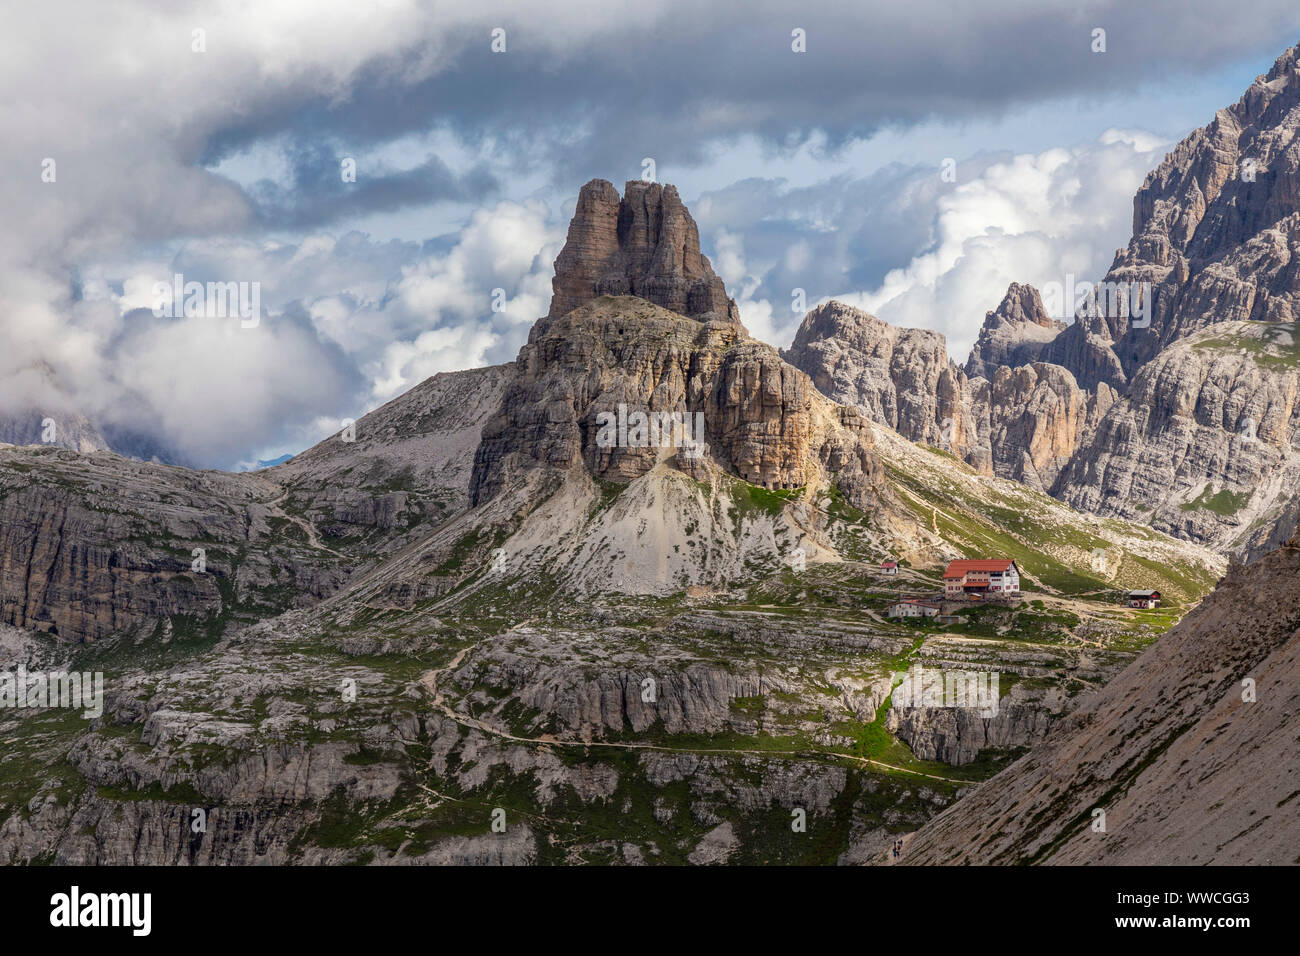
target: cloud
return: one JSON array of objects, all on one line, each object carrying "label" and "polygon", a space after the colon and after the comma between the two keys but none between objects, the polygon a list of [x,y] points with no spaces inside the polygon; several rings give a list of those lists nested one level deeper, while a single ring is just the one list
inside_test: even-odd
[{"label": "cloud", "polygon": [[[807,3],[796,12],[776,0],[735,0],[702,7],[687,0],[600,4],[498,5],[491,9],[442,8],[427,71],[370,69],[344,96],[322,93],[313,101],[280,100],[268,116],[238,117],[213,131],[205,155],[209,159],[247,148],[284,127],[310,138],[332,137],[360,149],[439,126],[497,156],[519,173],[544,165],[557,183],[636,174],[642,157],[655,157],[661,169],[704,162],[713,150],[755,135],[770,149],[787,150],[819,137],[832,149],[890,128],[939,119],[957,122],[996,116],[1029,103],[1130,94],[1137,86],[1280,53],[1280,45],[1300,27],[1300,10],[1285,0],[1268,0],[1211,32],[1203,23],[1223,20],[1215,0],[1189,0],[1176,11],[1109,0],[1082,6],[1070,0],[1050,0],[1032,5],[1006,0],[961,7],[939,0],[892,4]],[[506,31],[506,51],[492,53],[489,32],[496,27]],[[806,31],[807,53],[792,52],[791,31]],[[1106,53],[1092,52],[1092,33],[1106,29]]]},{"label": "cloud", "polygon": [[[374,242],[361,233],[311,233],[295,244],[269,239],[205,238],[185,242],[170,256],[101,264],[80,275],[75,295],[47,281],[24,291],[35,304],[16,317],[29,320],[21,349],[8,349],[0,359],[8,368],[0,377],[0,408],[37,407],[66,414],[89,410],[97,423],[143,447],[154,447],[187,464],[222,467],[297,450],[339,429],[342,418],[357,417],[435,373],[513,360],[532,322],[548,308],[553,259],[562,241],[562,229],[542,203],[504,203],[476,211],[459,233],[426,243]],[[242,328],[238,317],[155,317],[155,283],[171,284],[176,273],[186,282],[256,282],[264,314],[256,328]]]},{"label": "cloud", "polygon": [[897,325],[930,327],[945,332],[953,358],[963,362],[978,334],[985,312],[996,307],[1012,280],[1040,286],[1049,281],[1064,283],[1067,273],[1082,279],[1100,279],[1112,262],[1116,248],[1126,245],[1131,229],[1132,197],[1148,171],[1161,160],[1168,145],[1146,133],[1110,130],[1093,143],[1071,149],[1055,149],[994,164],[970,182],[960,182],[937,201],[933,243],[906,266],[889,272],[877,288],[834,296],[866,309]]},{"label": "cloud", "polygon": [[996,307],[1010,282],[1063,282],[1066,272],[1087,279],[1100,278],[1130,234],[1132,196],[1147,172],[1160,161],[1168,144],[1145,132],[1109,130],[1092,143],[1029,154],[978,157],[957,166],[955,183],[944,182],[937,167],[893,167],[862,179],[839,177],[801,189],[770,181],[747,181],[706,197],[699,205],[707,222],[731,219],[736,228],[716,231],[715,265],[738,299],[742,317],[753,334],[779,346],[788,344],[804,313],[791,309],[793,290],[802,290],[808,306],[831,297],[862,308],[896,325],[930,328],[945,332],[953,358],[964,362],[987,311]]}]

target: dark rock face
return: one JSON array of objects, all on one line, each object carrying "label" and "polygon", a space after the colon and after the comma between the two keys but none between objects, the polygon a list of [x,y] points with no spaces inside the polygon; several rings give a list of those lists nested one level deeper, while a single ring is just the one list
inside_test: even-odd
[{"label": "dark rock face", "polygon": [[1300,140],[1300,48],[1286,50],[1268,73],[1258,78],[1235,105],[1219,111],[1211,123],[1187,136],[1147,178],[1135,197],[1133,238],[1117,255],[1104,283],[1148,283],[1153,298],[1149,325],[1107,312],[1071,326],[1041,357],[1069,368],[1086,388],[1104,380],[1119,389],[1164,348],[1213,324],[1247,320],[1288,323],[1300,320]]},{"label": "dark rock face", "polygon": [[[582,466],[596,479],[629,483],[667,457],[692,476],[704,475],[711,466],[768,489],[793,489],[814,483],[842,465],[841,490],[863,508],[874,504],[883,474],[856,414],[852,428],[804,374],[770,347],[751,340],[739,320],[737,307],[699,249],[698,229],[673,186],[630,181],[621,199],[611,183],[593,179],[581,191],[564,248],[557,259],[550,313],[536,323],[518,358],[498,412],[485,425],[471,480],[471,505],[479,507],[546,468],[555,473]],[[607,446],[597,440],[602,417],[619,411],[649,415],[683,413],[703,424],[703,448],[664,455],[665,447]]]},{"label": "dark rock face", "polygon": [[703,320],[713,318],[739,324],[739,313],[707,258],[700,253],[698,227],[682,203],[675,186],[629,180],[621,199],[612,183],[594,179],[581,189],[564,248],[556,259],[552,302],[546,319],[534,326],[534,335],[541,335],[553,320],[602,295],[633,295],[682,315]]},{"label": "dark rock face", "polygon": [[792,488],[804,486],[812,479],[815,462],[808,454],[814,435],[813,397],[815,390],[807,376],[782,360],[771,348],[752,342],[727,352],[712,392],[709,416],[717,442],[739,476],[751,483],[770,488]]},{"label": "dark rock face", "polygon": [[1081,390],[1068,369],[1038,362],[1011,367],[982,361],[1034,355],[1063,327],[1048,317],[1035,288],[1013,284],[997,313],[990,313],[969,366],[989,371],[989,378],[968,375],[948,358],[945,339],[938,332],[897,328],[855,308],[832,301],[809,312],[785,357],[809,375],[819,390],[837,402],[855,406],[874,422],[890,426],[907,439],[951,451],[981,473],[1019,480],[1038,490],[1048,490],[1064,466],[1114,400],[1114,393],[1103,384],[1094,394]]},{"label": "dark rock face", "polygon": [[628,482],[653,467],[660,449],[619,444],[603,448],[597,441],[601,413],[617,414],[620,406],[631,412],[702,412],[724,352],[745,335],[742,326],[723,322],[702,323],[655,306],[643,300],[629,297],[600,297],[552,320],[539,335],[540,322],[521,351],[498,411],[484,426],[471,481],[471,503],[478,507],[540,466],[563,470],[584,464],[595,477],[618,482]]},{"label": "dark rock face", "polygon": [[[218,631],[228,623],[313,602],[336,591],[355,569],[366,567],[420,533],[422,523],[440,520],[467,507],[470,469],[483,418],[499,405],[507,368],[490,368],[435,376],[356,423],[356,442],[345,443],[333,436],[277,468],[239,475],[132,461],[108,452],[79,453],[57,448],[0,448],[0,624],[43,631],[70,642],[99,640],[119,632],[148,629],[179,615],[198,627]],[[194,548],[204,551],[205,570],[193,571]]]},{"label": "dark rock face", "polygon": [[[649,471],[661,458],[672,457],[680,469],[694,475],[709,464],[768,489],[794,489],[829,477],[860,507],[872,506],[884,476],[856,412],[847,426],[840,409],[816,391],[807,375],[782,360],[774,348],[748,339],[740,325],[725,321],[699,322],[630,296],[598,298],[558,318],[522,348],[498,413],[485,425],[471,480],[471,504],[481,506],[543,468],[560,472],[581,467],[602,480],[626,483]],[[695,457],[664,447],[601,446],[597,439],[603,414],[616,414],[621,405],[630,413],[686,413],[704,424],[703,447]]]},{"label": "dark rock face", "polygon": [[[84,456],[51,448],[35,463],[13,450],[0,455],[0,623],[48,632],[69,641],[94,640],[175,614],[212,618],[224,613],[235,600],[235,557],[245,546],[253,529],[242,512],[247,505],[235,476],[228,482],[191,473],[192,478],[162,466],[140,465],[109,455]],[[210,556],[206,573],[191,574],[191,548],[206,548]]]}]

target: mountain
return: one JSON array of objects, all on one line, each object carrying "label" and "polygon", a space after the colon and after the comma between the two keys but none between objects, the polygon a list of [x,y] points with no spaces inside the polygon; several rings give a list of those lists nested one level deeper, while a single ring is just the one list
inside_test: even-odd
[{"label": "mountain", "polygon": [[[593,182],[584,187],[555,273],[555,298],[513,363],[435,376],[284,464],[233,475],[47,448],[0,448],[0,664],[103,671],[108,689],[102,715],[0,709],[0,858],[11,862],[182,863],[865,862],[1033,745],[1200,599],[1224,567],[1220,556],[1136,524],[1089,515],[893,429],[941,412],[923,402],[926,376],[963,381],[935,337],[919,336],[936,360],[916,379],[894,361],[901,339],[843,381],[873,384],[878,401],[864,411],[822,394],[811,377],[748,335],[698,246],[698,232],[671,186]],[[963,608],[952,626],[887,619],[884,611],[904,594],[936,592],[950,557],[1013,556],[1031,593],[1020,605]],[[962,722],[892,699],[893,674],[917,663],[1004,674],[998,716]],[[1167,606],[1153,613],[1131,611],[1120,599],[1128,587],[1159,587]],[[826,309],[826,328],[859,327],[864,341],[889,330],[850,311]],[[903,565],[896,579],[878,573],[886,556]],[[792,811],[808,814],[807,834],[789,828]],[[506,833],[490,829],[496,810],[506,812]],[[206,831],[190,828],[196,808],[206,813]]]},{"label": "mountain", "polygon": [[1079,307],[1069,325],[1052,320],[1037,289],[1014,282],[995,311],[988,312],[964,369],[942,360],[933,334],[897,329],[838,303],[824,304],[807,316],[787,357],[834,400],[863,407],[868,415],[916,440],[939,444],[984,473],[1012,478],[1088,512],[1138,522],[1245,560],[1254,560],[1295,533],[1300,510],[1295,503],[1300,471],[1295,395],[1300,382],[1300,355],[1296,354],[1300,292],[1300,46],[1287,50],[1238,102],[1182,141],[1148,177],[1134,199],[1134,236],[1091,292],[1082,282]]},{"label": "mountain", "polygon": [[550,321],[597,297],[632,295],[676,313],[696,319],[716,318],[739,326],[739,311],[700,249],[698,228],[673,186],[634,180],[627,183],[622,198],[608,180],[593,180],[581,188],[564,247],[555,262],[554,293],[547,316],[534,325],[533,334],[540,336],[548,329]]},{"label": "mountain", "polygon": [[1147,178],[1134,200],[1134,238],[1118,256],[1104,282],[1150,282],[1153,305],[1149,328],[1106,317],[1091,321],[1097,342],[1108,341],[1108,371],[1077,361],[1083,328],[1064,331],[1050,350],[1056,360],[1073,367],[1081,382],[1108,380],[1123,393],[1061,474],[1052,493],[1079,508],[1148,521],[1155,527],[1253,560],[1296,530],[1297,432],[1292,399],[1300,374],[1293,347],[1300,315],[1300,271],[1295,267],[1300,246],[1300,46],[1291,48],[1232,107],[1220,111],[1212,123],[1188,136]]},{"label": "mountain", "polygon": [[1066,323],[1048,317],[1038,290],[1029,285],[1012,283],[997,309],[987,313],[980,332],[964,370],[969,377],[991,379],[998,368],[1003,366],[1014,368],[1035,363],[1042,357],[1045,347],[1066,328]]},{"label": "mountain", "polygon": [[[831,300],[808,313],[784,357],[810,376],[821,392],[836,401],[857,407],[874,422],[889,426],[910,439],[949,450],[982,474],[1016,479],[1038,490],[1049,490],[1114,401],[1116,393],[1103,383],[1093,394],[1080,388],[1071,372],[1060,366],[1038,362],[1017,367],[987,365],[974,356],[967,367],[989,372],[991,379],[970,375],[948,358],[945,338],[938,332],[897,328],[855,308]],[[977,348],[989,353],[1028,356],[1044,343],[1039,333],[1060,331],[1023,318],[1023,305],[1042,311],[1035,289],[1014,286],[996,313],[990,313]]]},{"label": "mountain", "polygon": [[786,361],[808,374],[819,391],[839,404],[860,406],[871,420],[890,427],[910,440],[938,446],[945,440],[943,422],[961,416],[965,377],[948,357],[945,338],[938,332],[894,327],[865,312],[832,300],[809,311],[796,333],[791,348],[780,353]]}]

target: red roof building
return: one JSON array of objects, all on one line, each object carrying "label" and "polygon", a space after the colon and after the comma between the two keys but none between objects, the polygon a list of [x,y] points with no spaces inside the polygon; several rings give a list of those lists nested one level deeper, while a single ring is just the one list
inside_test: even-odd
[{"label": "red roof building", "polygon": [[1019,593],[1020,589],[1018,568],[1013,560],[1006,559],[963,559],[951,561],[944,573],[945,595],[948,599],[968,599],[977,600],[984,596],[1003,596]]}]

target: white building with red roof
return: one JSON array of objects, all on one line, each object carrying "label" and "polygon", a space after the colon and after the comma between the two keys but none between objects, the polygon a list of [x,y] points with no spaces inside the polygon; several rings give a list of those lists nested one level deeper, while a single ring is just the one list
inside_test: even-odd
[{"label": "white building with red roof", "polygon": [[1012,559],[962,559],[950,562],[944,574],[945,597],[950,600],[976,600],[986,597],[1004,597],[1020,594],[1020,584],[1018,567]]}]

